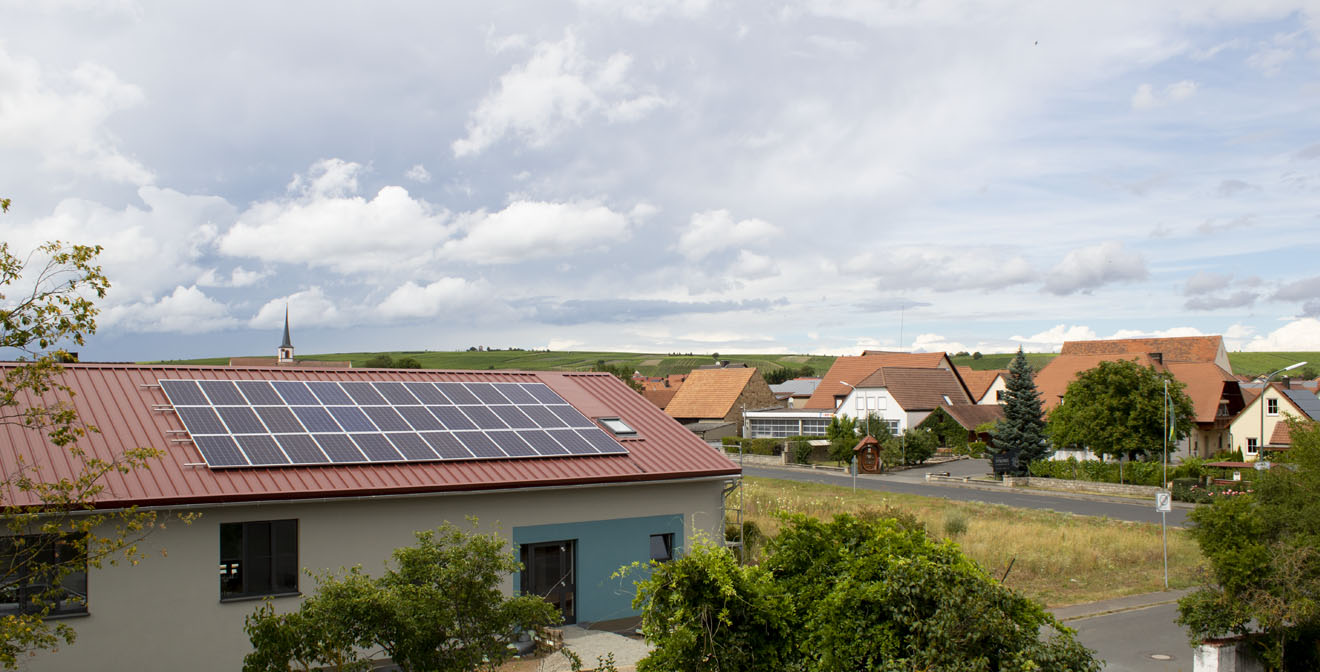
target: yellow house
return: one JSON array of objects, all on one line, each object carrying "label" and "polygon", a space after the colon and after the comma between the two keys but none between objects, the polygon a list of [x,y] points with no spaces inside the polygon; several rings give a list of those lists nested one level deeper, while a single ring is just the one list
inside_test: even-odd
[{"label": "yellow house", "polygon": [[[1252,461],[1258,459],[1262,445],[1267,449],[1285,447],[1270,440],[1279,428],[1289,418],[1320,420],[1320,401],[1314,393],[1304,389],[1288,389],[1277,383],[1266,388],[1263,394],[1256,394],[1229,425],[1232,449],[1241,450],[1245,460]],[[1250,390],[1244,390],[1244,396],[1250,394]],[[1262,435],[1267,440],[1261,441]]]}]

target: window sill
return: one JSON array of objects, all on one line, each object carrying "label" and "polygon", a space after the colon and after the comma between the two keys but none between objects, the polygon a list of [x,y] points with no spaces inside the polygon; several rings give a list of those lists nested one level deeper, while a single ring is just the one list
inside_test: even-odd
[{"label": "window sill", "polygon": [[247,602],[268,599],[274,599],[292,597],[301,597],[301,591],[296,591],[292,592],[230,597],[223,597],[218,600],[222,603],[241,602]]}]

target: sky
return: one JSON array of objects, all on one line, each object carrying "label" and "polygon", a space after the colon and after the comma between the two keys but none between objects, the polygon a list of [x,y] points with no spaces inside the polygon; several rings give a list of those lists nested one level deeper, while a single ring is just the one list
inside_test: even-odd
[{"label": "sky", "polygon": [[455,349],[477,346],[650,352],[855,354],[862,349],[1049,352],[1074,339],[1222,334],[1229,350],[1320,350],[1320,4],[1279,0],[1028,2],[606,0],[464,3],[295,1],[207,3],[65,0],[0,0],[6,28],[0,38],[0,193],[14,204],[0,219],[1,239],[20,255],[49,239],[104,246],[99,261],[112,283],[81,359],[119,361],[275,354],[287,305],[298,353]]}]

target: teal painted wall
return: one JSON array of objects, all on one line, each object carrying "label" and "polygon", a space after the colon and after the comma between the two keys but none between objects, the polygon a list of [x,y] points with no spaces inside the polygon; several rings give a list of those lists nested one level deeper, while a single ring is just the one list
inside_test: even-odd
[{"label": "teal painted wall", "polygon": [[[577,541],[576,579],[577,620],[579,624],[637,616],[631,605],[635,593],[634,582],[645,577],[645,572],[621,578],[610,578],[619,568],[637,561],[646,562],[650,557],[650,535],[672,533],[674,537],[674,554],[678,556],[685,547],[683,514],[668,515],[519,527],[512,528],[512,540],[515,551],[523,544],[569,540]],[[519,573],[513,576],[515,593],[521,590]]]}]

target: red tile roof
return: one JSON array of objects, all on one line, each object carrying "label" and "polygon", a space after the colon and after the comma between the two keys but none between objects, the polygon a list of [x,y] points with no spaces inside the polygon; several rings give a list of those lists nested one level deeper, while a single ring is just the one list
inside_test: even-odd
[{"label": "red tile roof", "polygon": [[[128,447],[152,447],[163,451],[163,457],[151,461],[150,468],[107,475],[96,505],[106,507],[444,492],[647,481],[739,474],[738,467],[610,374],[558,372],[247,368],[232,367],[70,364],[60,378],[74,393],[72,400],[82,422],[99,428],[77,443],[89,456],[111,461]],[[367,381],[433,381],[543,382],[589,418],[615,415],[637,430],[637,438],[622,438],[627,456],[595,456],[392,464],[215,469],[195,465],[203,461],[191,442],[175,442],[183,426],[176,414],[163,409],[169,402],[156,383],[160,378]],[[66,451],[49,444],[43,434],[10,424],[0,428],[0,468],[12,474],[19,456],[42,467],[49,478],[70,477],[77,468]],[[9,505],[34,504],[28,495],[11,490],[0,494]]]},{"label": "red tile roof", "polygon": [[997,378],[1002,376],[1007,380],[1008,370],[977,370],[964,366],[957,366],[956,368],[974,402],[982,398]]},{"label": "red tile roof", "polygon": [[996,422],[1005,418],[1003,406],[998,404],[985,404],[957,405],[941,404],[940,408],[948,414],[958,424],[969,431],[973,431],[979,426],[987,422]]},{"label": "red tile roof", "polygon": [[665,408],[665,413],[674,418],[703,419],[721,419],[728,415],[742,393],[752,381],[758,370],[753,367],[696,369],[691,372]]},{"label": "red tile roof", "polygon": [[937,368],[883,367],[857,384],[857,388],[885,388],[903,410],[908,412],[934,409],[945,403],[960,404],[971,404],[965,389],[953,371]]},{"label": "red tile roof", "polygon": [[1172,362],[1165,365],[1176,380],[1184,384],[1184,392],[1193,403],[1195,421],[1202,423],[1215,422],[1221,401],[1224,397],[1224,383],[1231,382],[1235,388],[1238,382],[1233,375],[1211,362]]},{"label": "red tile roof", "polygon": [[883,366],[923,368],[953,368],[945,353],[915,353],[872,351],[866,351],[860,356],[841,356],[836,359],[804,406],[809,409],[835,409],[835,396],[844,397],[851,391],[844,382],[856,385]]},{"label": "red tile roof", "polygon": [[1142,366],[1153,366],[1153,362],[1147,354],[1124,354],[1082,355],[1060,354],[1034,375],[1034,381],[1043,403],[1043,410],[1048,411],[1059,405],[1068,385],[1082,372],[1098,366],[1101,362],[1110,361],[1131,360]]},{"label": "red tile roof", "polygon": [[1081,341],[1069,341],[1062,344],[1060,355],[1105,355],[1162,353],[1164,362],[1214,362],[1223,346],[1221,335],[1210,336],[1124,339]]}]

